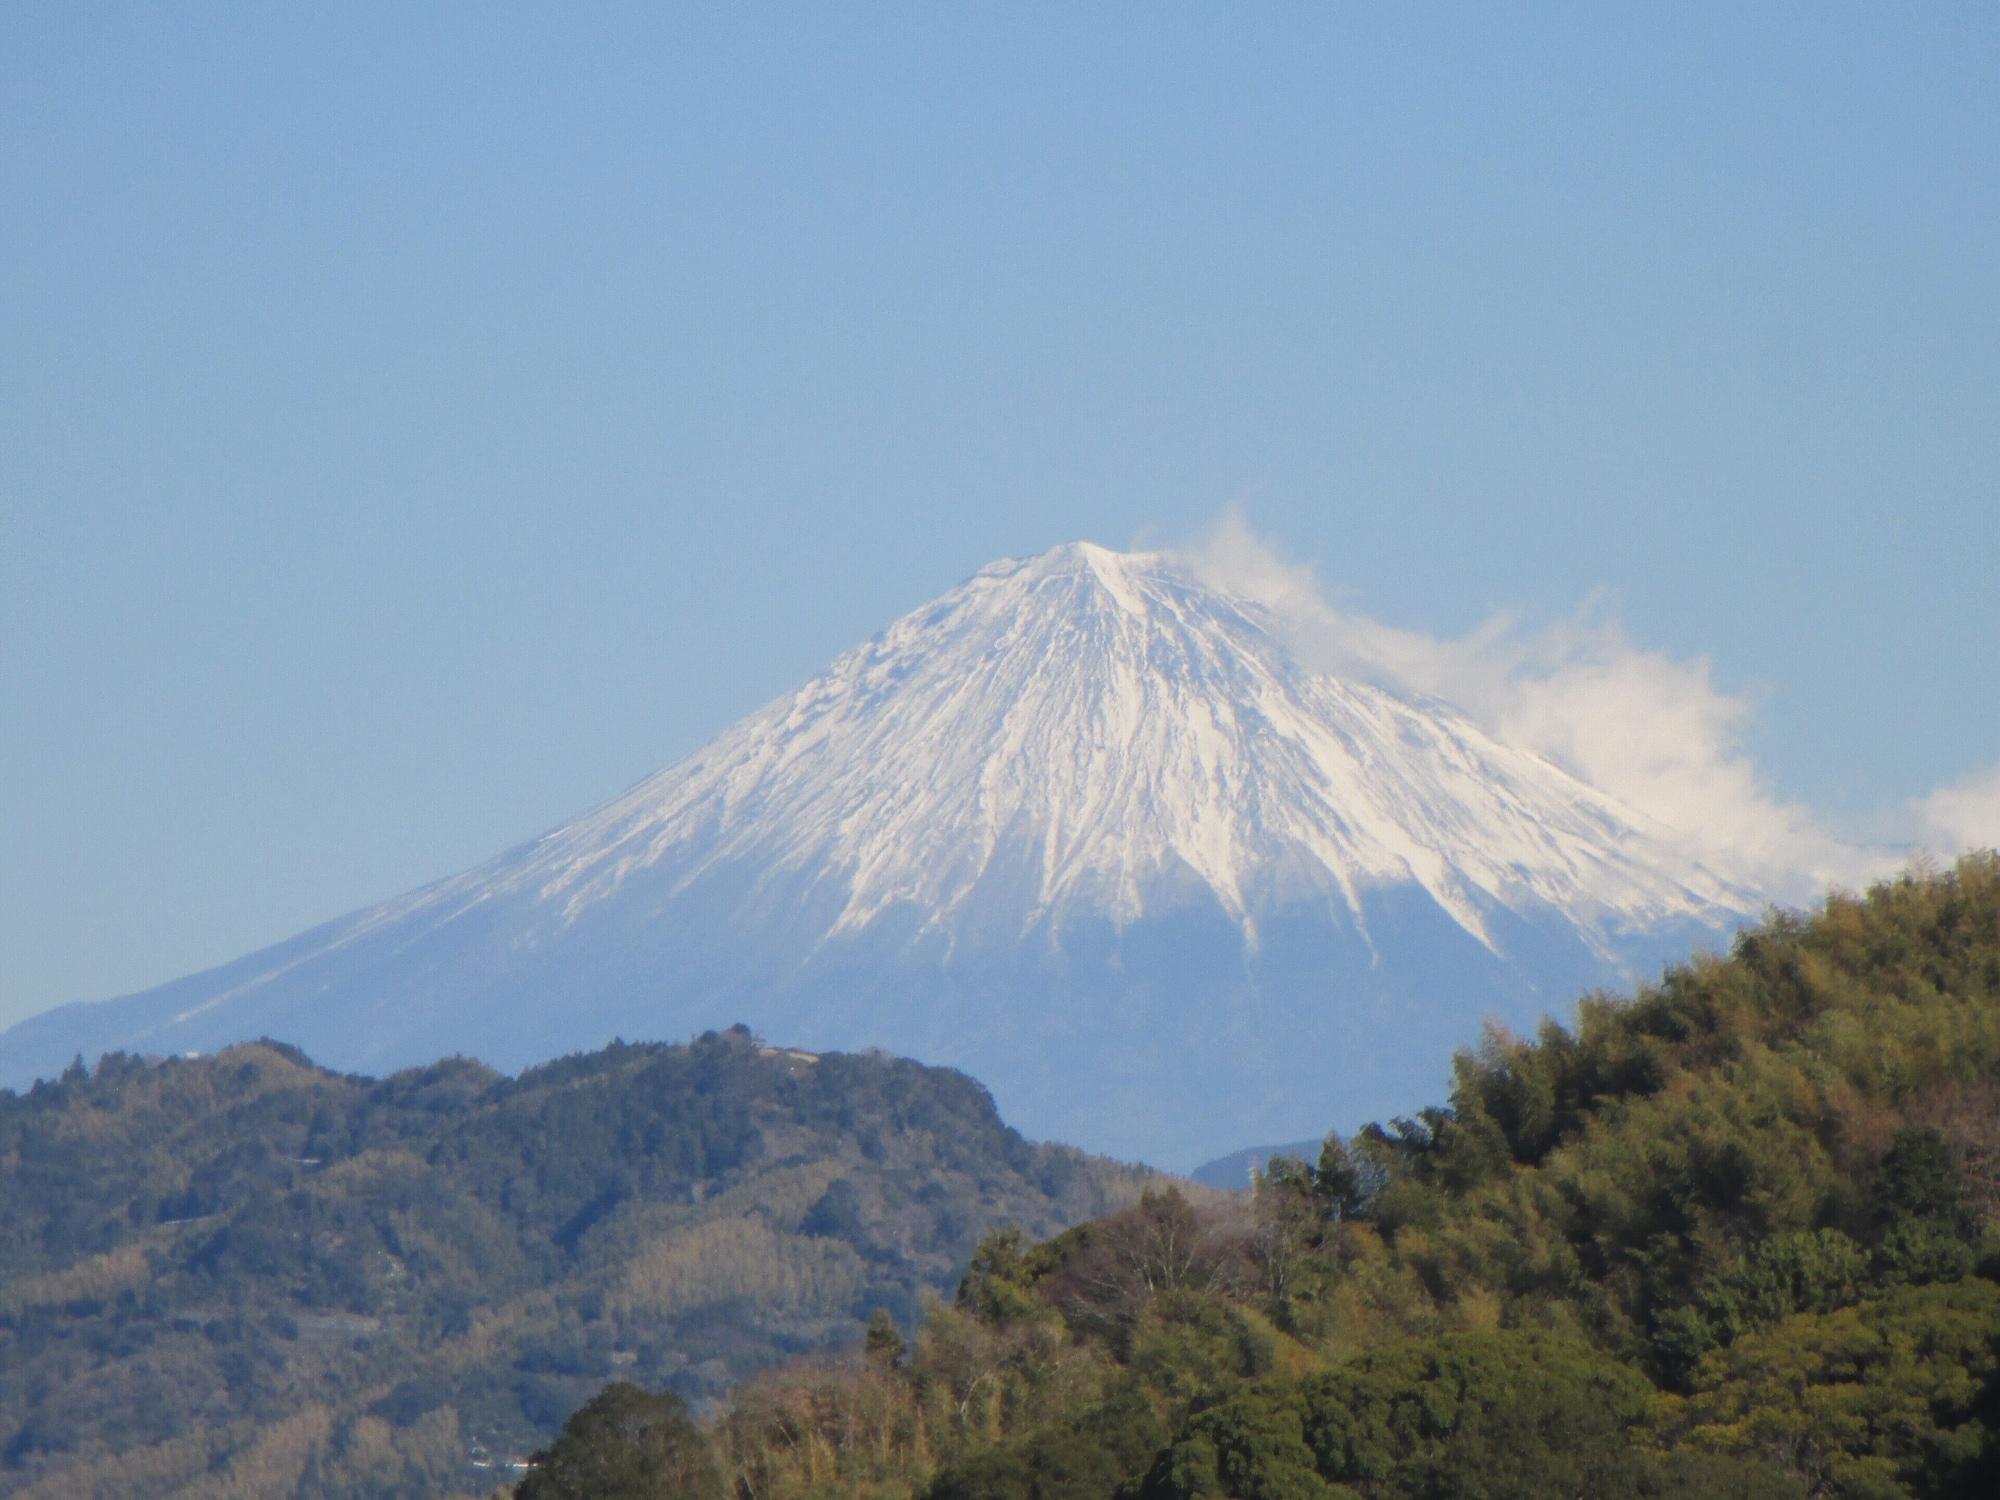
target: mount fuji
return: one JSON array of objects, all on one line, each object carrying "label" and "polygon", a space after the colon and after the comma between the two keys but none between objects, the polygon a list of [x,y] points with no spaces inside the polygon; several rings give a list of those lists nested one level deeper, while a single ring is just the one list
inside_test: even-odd
[{"label": "mount fuji", "polygon": [[1546,759],[1500,742],[1446,705],[1311,669],[1264,606],[1208,584],[1175,557],[1074,545],[993,566],[839,658],[824,673],[611,802],[486,864],[207,972],[118,1000],[58,1007],[0,1034],[0,1084],[16,1086],[107,1050],[183,1053],[268,1034],[346,1070],[379,1071],[461,1051],[512,1068],[611,1038],[670,1038],[742,1020],[786,1044],[815,1049],[883,1048],[970,1071],[1025,1132],[1178,1166],[1256,1139],[1286,1139],[1435,1100],[1453,1048],[1475,1040],[1484,1018],[1524,1027],[1592,985],[1623,982],[1721,937],[1762,906],[1759,896],[1688,854],[1683,840]]}]

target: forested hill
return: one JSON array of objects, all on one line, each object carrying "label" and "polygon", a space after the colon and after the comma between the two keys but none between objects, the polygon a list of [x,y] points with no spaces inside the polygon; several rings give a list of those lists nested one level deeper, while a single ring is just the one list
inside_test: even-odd
[{"label": "forested hill", "polygon": [[984,1088],[959,1074],[882,1056],[818,1056],[762,1046],[740,1028],[680,1046],[616,1046],[507,1077],[460,1059],[374,1081],[322,1071],[295,1050],[267,1043],[153,1064],[117,1054],[23,1095],[0,1093],[0,1493],[28,1496],[438,1496],[489,1491],[505,1474],[493,1465],[545,1442],[568,1412],[615,1375],[705,1401],[775,1359],[852,1341],[873,1308],[912,1324],[926,1288],[949,1288],[984,1232],[1014,1222],[1044,1233],[1135,1200],[1143,1175],[1063,1147],[1032,1145],[1001,1123]]},{"label": "forested hill", "polygon": [[849,1496],[971,1500],[1669,1500],[1987,1500],[2000,1488],[2000,864],[1990,853],[1774,920],[1626,1000],[1587,1000],[1574,1031],[1548,1025],[1533,1042],[1496,1036],[1460,1060],[1450,1104],[1328,1145],[1314,1162],[1275,1163],[1253,1197],[1196,1203],[1169,1191],[1036,1245],[1002,1234],[983,1244],[957,1296],[903,1347],[883,1329],[844,1364],[807,1364],[752,1379],[724,1418],[697,1429],[669,1399],[614,1385],[583,1410],[519,1488],[520,1500],[781,1500]]}]

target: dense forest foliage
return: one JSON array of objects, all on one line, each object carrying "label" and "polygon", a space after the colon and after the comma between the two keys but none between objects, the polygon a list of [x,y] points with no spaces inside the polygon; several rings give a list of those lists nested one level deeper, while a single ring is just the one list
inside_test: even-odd
[{"label": "dense forest foliage", "polygon": [[853,1341],[873,1310],[909,1325],[930,1288],[950,1290],[980,1237],[998,1223],[1025,1223],[1044,1233],[1137,1200],[1143,1175],[1060,1147],[1030,1145],[999,1121],[983,1088],[959,1074],[880,1056],[819,1056],[762,1046],[740,1028],[680,1046],[616,1046],[507,1077],[460,1059],[376,1081],[330,1073],[269,1042],[154,1064],[118,1055],[22,1094],[0,1093],[0,1493],[30,1497],[439,1496],[492,1491],[510,1461],[551,1438],[566,1414],[615,1376],[706,1405],[758,1367]]},{"label": "dense forest foliage", "polygon": [[1195,1200],[1171,1190],[1043,1241],[1005,1231],[983,1241],[951,1304],[935,1306],[908,1338],[884,1320],[846,1360],[801,1362],[750,1378],[718,1419],[698,1426],[672,1397],[616,1383],[579,1411],[518,1489],[519,1500],[786,1500],[835,1496],[979,1500],[1552,1500],[1562,1497],[1937,1500],[2000,1492],[2000,861],[1989,855],[1829,900],[1814,915],[1781,915],[1627,999],[1588,998],[1571,1029],[1547,1024],[1533,1041],[1495,1034],[1459,1060],[1449,1105],[1329,1142],[1314,1161],[1279,1162],[1240,1200]]}]

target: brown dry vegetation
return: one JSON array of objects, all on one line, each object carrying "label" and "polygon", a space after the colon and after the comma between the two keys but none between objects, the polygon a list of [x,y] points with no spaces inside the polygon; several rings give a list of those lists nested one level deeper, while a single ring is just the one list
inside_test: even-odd
[{"label": "brown dry vegetation", "polygon": [[23,1095],[0,1098],[0,1489],[48,1500],[105,1496],[394,1496],[488,1491],[504,1470],[474,1467],[526,1454],[599,1384],[624,1375],[711,1399],[758,1369],[803,1350],[845,1346],[877,1305],[914,1322],[925,1289],[948,1288],[983,1231],[1005,1221],[1048,1230],[1132,1200],[1144,1175],[1063,1149],[1031,1146],[1000,1124],[982,1090],[958,1075],[885,1058],[776,1058],[735,1032],[680,1047],[617,1047],[507,1079],[462,1060],[376,1082],[332,1075],[271,1044],[153,1065],[119,1057]]},{"label": "brown dry vegetation", "polygon": [[[1776,914],[1725,957],[1696,960],[1628,999],[1588,998],[1573,1029],[1548,1025],[1531,1041],[1495,1032],[1460,1058],[1450,1104],[1331,1143],[1316,1163],[1274,1163],[1254,1199],[1196,1201],[1169,1191],[1040,1243],[1002,1233],[982,1244],[953,1304],[933,1306],[907,1347],[883,1330],[865,1354],[758,1375],[707,1432],[718,1496],[749,1500],[1223,1500],[1566,1500],[1579,1494],[1681,1500],[1983,1500],[2000,1489],[2000,863],[1989,854],[1828,900],[1816,914]],[[614,1500],[653,1500],[642,1484]]]}]

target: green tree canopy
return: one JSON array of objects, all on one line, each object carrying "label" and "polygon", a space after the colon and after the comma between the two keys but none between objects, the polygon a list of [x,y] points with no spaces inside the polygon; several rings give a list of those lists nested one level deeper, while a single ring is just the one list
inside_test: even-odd
[{"label": "green tree canopy", "polygon": [[515,1489],[516,1500],[721,1500],[725,1489],[704,1436],[690,1419],[683,1401],[671,1393],[653,1393],[626,1382],[612,1383],[569,1418],[554,1445],[534,1456],[528,1477]]}]

